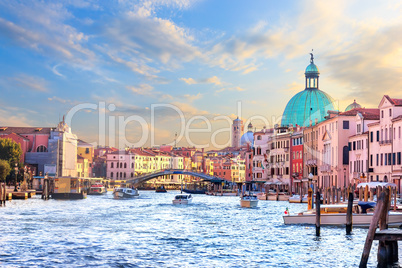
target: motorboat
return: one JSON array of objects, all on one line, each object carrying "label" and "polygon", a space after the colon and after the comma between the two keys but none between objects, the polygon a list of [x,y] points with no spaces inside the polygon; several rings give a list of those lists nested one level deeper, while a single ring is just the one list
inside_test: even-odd
[{"label": "motorboat", "polygon": [[[346,225],[347,204],[334,204],[330,205],[320,205],[320,224],[322,225],[339,226]],[[352,211],[353,211],[352,216],[353,226],[364,227],[369,227],[374,213],[375,202],[359,202],[358,204],[354,204]],[[309,224],[314,225],[316,221],[316,208],[298,213],[291,213],[287,210],[285,211],[285,215],[283,216],[284,224]],[[388,227],[399,227],[402,223],[402,212],[397,212],[389,211],[388,222]]]},{"label": "motorboat", "polygon": [[290,197],[289,198],[289,203],[307,203],[308,195],[306,194],[301,197],[303,198],[300,198],[300,195],[294,195]]},{"label": "motorboat", "polygon": [[155,192],[160,193],[166,193],[167,191],[165,187],[163,186],[159,186],[161,187],[157,187],[155,190]]},{"label": "motorboat", "polygon": [[250,194],[244,194],[240,199],[240,203],[241,207],[245,207],[250,208],[257,207],[258,203],[258,199],[256,195]]},{"label": "motorboat", "polygon": [[180,194],[176,195],[174,199],[172,201],[174,205],[181,204],[185,204],[183,205],[189,204],[191,203],[193,198],[191,194]]},{"label": "motorboat", "polygon": [[105,186],[101,184],[94,184],[93,186],[92,184],[88,192],[88,195],[99,195],[106,194],[107,192],[107,190]]},{"label": "motorboat", "polygon": [[114,189],[113,194],[115,198],[138,198],[139,196],[139,194],[138,189],[128,188],[119,187]]}]

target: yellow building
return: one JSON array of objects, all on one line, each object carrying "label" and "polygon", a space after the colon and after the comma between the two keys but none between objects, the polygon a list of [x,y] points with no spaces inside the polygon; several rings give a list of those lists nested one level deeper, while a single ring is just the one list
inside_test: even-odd
[{"label": "yellow building", "polygon": [[92,145],[86,142],[79,139],[78,138],[77,151],[78,156],[79,156],[87,160],[88,168],[87,173],[88,175],[84,177],[91,177],[93,176],[92,171],[92,166],[94,154],[94,149]]}]

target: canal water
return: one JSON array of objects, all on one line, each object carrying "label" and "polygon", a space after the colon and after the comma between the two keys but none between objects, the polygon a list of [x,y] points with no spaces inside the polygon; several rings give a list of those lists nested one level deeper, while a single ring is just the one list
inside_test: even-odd
[{"label": "canal water", "polygon": [[[368,229],[354,228],[352,235],[346,236],[344,228],[321,227],[321,238],[315,237],[315,227],[299,226],[284,226],[282,216],[287,207],[292,213],[306,209],[306,204],[290,204],[286,202],[260,201],[256,209],[240,208],[239,197],[218,197],[203,195],[195,195],[191,205],[183,206],[172,205],[172,198],[179,192],[157,193],[150,191],[140,191],[140,199],[114,200],[111,193],[101,196],[90,196],[86,199],[73,201],[41,200],[39,196],[26,200],[15,200],[7,202],[6,207],[0,207],[0,267],[358,267]],[[368,267],[376,267],[377,244],[375,240],[370,255]]]}]

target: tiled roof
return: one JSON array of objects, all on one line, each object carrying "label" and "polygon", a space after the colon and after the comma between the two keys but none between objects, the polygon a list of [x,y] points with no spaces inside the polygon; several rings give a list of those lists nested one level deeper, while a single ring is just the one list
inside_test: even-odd
[{"label": "tiled roof", "polygon": [[376,108],[357,108],[344,112],[343,112],[338,115],[351,116],[355,116],[358,114],[356,113],[361,113],[364,118],[364,119],[371,120],[379,120],[380,116],[380,110]]},{"label": "tiled roof", "polygon": [[402,99],[391,98],[387,95],[384,95],[393,105],[398,106],[402,106]]},{"label": "tiled roof", "polygon": [[39,127],[2,127],[4,126],[0,127],[0,135],[14,133],[22,135],[37,134],[43,134],[50,135],[52,128],[48,127],[43,127],[45,128]]}]

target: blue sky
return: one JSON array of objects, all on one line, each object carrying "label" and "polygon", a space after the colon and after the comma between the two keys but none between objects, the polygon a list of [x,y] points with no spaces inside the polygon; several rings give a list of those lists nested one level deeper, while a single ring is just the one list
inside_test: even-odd
[{"label": "blue sky", "polygon": [[[332,96],[343,111],[355,98],[363,107],[377,107],[382,95],[387,94],[395,98],[401,98],[402,73],[402,33],[401,4],[397,1],[207,1],[168,0],[146,1],[20,1],[0,0],[0,126],[55,126],[62,115],[71,113],[77,105],[92,104],[98,108],[80,109],[72,118],[71,125],[74,133],[85,141],[122,147],[145,141],[145,145],[151,145],[151,134],[142,130],[140,116],[150,129],[152,104],[170,104],[179,109],[185,117],[185,122],[191,129],[206,129],[210,123],[210,130],[203,133],[191,133],[186,137],[177,112],[166,105],[155,110],[153,145],[171,143],[177,131],[180,145],[203,144],[208,147],[218,147],[211,143],[214,131],[222,130],[214,136],[217,144],[224,145],[229,141],[228,122],[217,116],[228,116],[233,120],[238,113],[238,102],[241,102],[241,117],[246,121],[251,119],[257,130],[268,124],[259,118],[265,118],[271,126],[281,115],[289,99],[304,88],[304,71],[309,62],[309,53],[314,49],[315,64],[320,68],[320,88]],[[105,143],[100,136],[99,114],[105,112]],[[119,116],[124,119],[134,116],[124,127],[119,129]],[[124,144],[117,138],[125,136]],[[106,109],[99,109],[104,101]],[[116,109],[108,109],[110,103]],[[115,129],[109,136],[109,129]]]}]

